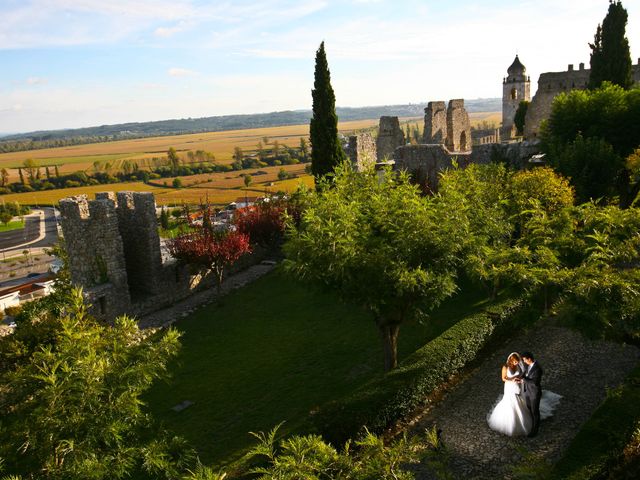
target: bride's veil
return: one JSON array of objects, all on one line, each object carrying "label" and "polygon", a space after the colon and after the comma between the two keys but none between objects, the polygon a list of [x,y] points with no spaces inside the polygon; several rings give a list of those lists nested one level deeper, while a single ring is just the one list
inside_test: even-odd
[{"label": "bride's veil", "polygon": [[512,356],[516,356],[518,360],[518,367],[521,372],[525,372],[525,367],[522,359],[521,356],[518,352],[511,352],[507,357],[505,364],[508,365],[509,361],[509,360]]}]

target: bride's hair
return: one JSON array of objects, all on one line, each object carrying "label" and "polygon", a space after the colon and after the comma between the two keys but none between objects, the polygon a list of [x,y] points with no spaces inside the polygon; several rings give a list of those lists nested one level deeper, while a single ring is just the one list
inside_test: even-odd
[{"label": "bride's hair", "polygon": [[516,371],[515,370],[511,364],[512,359],[516,359],[519,363],[521,362],[521,358],[519,354],[516,352],[512,352],[507,358],[505,365],[509,370],[514,371]]}]

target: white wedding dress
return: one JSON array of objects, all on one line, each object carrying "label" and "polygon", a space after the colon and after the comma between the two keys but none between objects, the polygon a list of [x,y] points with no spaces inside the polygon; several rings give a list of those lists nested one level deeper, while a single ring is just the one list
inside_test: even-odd
[{"label": "white wedding dress", "polygon": [[507,369],[507,381],[504,382],[504,393],[487,418],[490,429],[506,435],[511,436],[527,435],[531,429],[532,425],[532,419],[523,395],[521,395],[521,384],[512,381],[521,374],[521,370],[517,369],[514,373]]},{"label": "white wedding dress", "polygon": [[[525,398],[521,393],[522,385],[512,380],[521,375],[524,370],[521,365],[514,373],[507,369],[507,381],[504,382],[504,392],[491,412],[487,417],[488,424],[491,429],[508,436],[514,436],[527,435],[531,429],[532,425],[532,420],[530,412],[527,408]],[[551,391],[543,390],[540,405],[540,416],[541,420],[551,417],[562,396]]]}]

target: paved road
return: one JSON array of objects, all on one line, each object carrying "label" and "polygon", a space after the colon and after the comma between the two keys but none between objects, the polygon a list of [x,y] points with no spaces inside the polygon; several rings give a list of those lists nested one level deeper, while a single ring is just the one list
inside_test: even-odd
[{"label": "paved road", "polygon": [[37,239],[40,233],[40,216],[35,215],[25,216],[25,227],[22,229],[0,232],[0,249],[7,249],[17,245],[23,244]]},{"label": "paved road", "polygon": [[58,238],[55,213],[53,208],[49,207],[44,207],[40,209],[44,212],[44,220],[45,234],[44,238],[38,240],[41,232],[40,224],[42,220],[40,215],[31,215],[25,217],[25,228],[23,229],[0,233],[0,252],[4,252],[5,256],[8,257],[14,254],[20,254],[23,249],[40,249],[45,247],[49,247],[55,244]]}]

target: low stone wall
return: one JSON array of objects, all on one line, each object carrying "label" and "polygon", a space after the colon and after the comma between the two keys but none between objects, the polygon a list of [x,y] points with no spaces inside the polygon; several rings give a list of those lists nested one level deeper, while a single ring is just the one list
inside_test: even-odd
[{"label": "low stone wall", "polygon": [[437,191],[439,175],[444,169],[452,167],[454,159],[459,166],[466,167],[471,161],[471,152],[457,153],[450,152],[443,144],[433,144],[431,145],[409,145],[400,147],[395,150],[394,155],[395,164],[394,169],[407,171],[411,174],[413,179],[425,192],[429,191],[433,192]]}]

